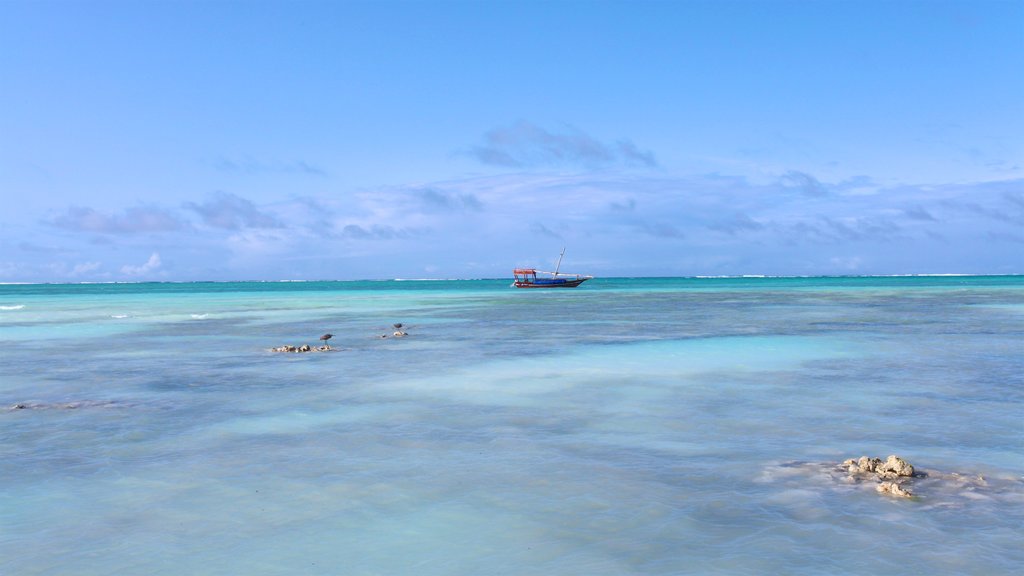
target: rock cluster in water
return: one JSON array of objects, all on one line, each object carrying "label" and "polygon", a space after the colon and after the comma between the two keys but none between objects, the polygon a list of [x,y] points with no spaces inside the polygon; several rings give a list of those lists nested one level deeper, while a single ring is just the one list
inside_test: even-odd
[{"label": "rock cluster in water", "polygon": [[326,345],[315,347],[306,344],[299,346],[287,345],[276,347],[271,349],[272,352],[287,353],[323,352],[334,350],[328,345]]},{"label": "rock cluster in water", "polygon": [[859,479],[863,477],[873,477],[880,481],[876,489],[880,493],[900,497],[912,497],[913,493],[903,484],[915,476],[914,468],[910,463],[896,455],[891,455],[885,460],[864,456],[857,459],[847,459],[841,465],[851,476]]},{"label": "rock cluster in water", "polygon": [[913,493],[908,489],[902,487],[902,485],[896,482],[886,481],[887,482],[882,482],[876,487],[876,491],[880,493],[900,497],[912,497]]},{"label": "rock cluster in water", "polygon": [[[326,333],[318,338],[325,344],[316,347],[305,344],[300,346],[286,345],[276,347],[269,349],[274,353],[295,353],[318,352],[325,352],[334,350],[326,342],[335,336],[330,333]],[[410,335],[401,329],[406,326],[401,323],[393,323],[394,332],[389,336],[398,338]],[[379,338],[388,338],[389,334],[381,334]]]},{"label": "rock cluster in water", "polygon": [[844,490],[849,487],[901,499],[912,499],[925,507],[956,508],[968,506],[978,502],[1003,503],[1009,506],[1017,506],[1024,501],[1024,475],[1004,470],[988,477],[977,473],[943,471],[912,466],[901,458],[893,457],[885,460],[864,457],[840,462],[835,461],[821,462],[789,461],[766,467],[758,482],[780,482],[795,490]]}]

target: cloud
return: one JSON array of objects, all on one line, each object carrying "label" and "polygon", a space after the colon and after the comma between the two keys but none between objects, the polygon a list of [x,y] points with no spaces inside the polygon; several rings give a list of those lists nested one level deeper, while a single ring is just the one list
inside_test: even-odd
[{"label": "cloud", "polygon": [[150,274],[159,269],[162,265],[160,256],[158,253],[154,252],[144,264],[138,266],[128,265],[122,266],[121,273],[130,276],[142,276]]},{"label": "cloud", "polygon": [[834,257],[830,259],[830,262],[835,269],[851,272],[858,270],[863,266],[863,258],[858,256],[854,256],[852,257]]},{"label": "cloud", "polygon": [[591,169],[615,166],[651,168],[657,166],[653,152],[640,150],[630,141],[622,140],[609,144],[601,142],[581,131],[571,128],[563,133],[555,133],[525,121],[520,121],[508,127],[495,128],[485,133],[482,144],[471,149],[471,155],[484,164],[515,168],[548,167],[581,167]]},{"label": "cloud", "polygon": [[905,234],[905,229],[891,219],[883,216],[847,216],[840,213],[834,214],[821,214],[811,217],[799,217],[788,222],[772,222],[766,226],[773,231],[780,242],[790,245],[835,245],[865,242],[891,242]]},{"label": "cloud", "polygon": [[562,235],[550,229],[546,226],[540,223],[533,223],[530,227],[531,232],[535,234],[539,234],[548,237],[557,239],[561,239]]},{"label": "cloud", "polygon": [[30,262],[0,262],[0,279],[22,282],[48,282],[57,279],[72,281],[109,279],[111,274],[101,271],[103,265],[97,261],[87,261],[70,264],[65,261],[55,261],[47,262],[36,259]]},{"label": "cloud", "polygon": [[949,201],[944,203],[944,207],[950,209],[958,213],[965,213],[975,215],[979,215],[992,220],[1008,224],[1017,225],[1024,225],[1024,212],[1015,213],[1002,206],[985,205],[974,201]]},{"label": "cloud", "polygon": [[973,222],[989,227],[1001,225],[1016,229],[1024,226],[1024,179],[1007,180],[917,188],[929,197],[934,208],[949,225],[963,228]]},{"label": "cloud", "polygon": [[674,239],[682,239],[687,236],[678,226],[664,221],[657,221],[655,222],[646,222],[636,226],[637,230],[645,234],[659,238]]},{"label": "cloud", "polygon": [[904,209],[903,214],[912,220],[936,222],[937,220],[931,213],[920,206]]},{"label": "cloud", "polygon": [[632,198],[623,203],[614,201],[609,204],[609,209],[615,212],[632,212],[636,210],[636,201]]},{"label": "cloud", "polygon": [[389,240],[399,238],[405,238],[411,235],[409,231],[392,227],[387,225],[373,225],[368,227],[352,224],[343,227],[342,232],[342,237],[350,239],[363,240]]},{"label": "cloud", "polygon": [[[779,174],[762,180],[719,174],[666,175],[660,172],[529,172],[523,171],[282,199],[269,208],[226,193],[203,199],[178,213],[178,227],[190,216],[199,230],[152,239],[100,234],[70,244],[66,232],[53,227],[32,238],[0,227],[0,260],[8,260],[7,280],[97,280],[106,277],[138,280],[171,276],[164,261],[175,261],[174,272],[181,279],[372,277],[418,277],[431,265],[438,277],[495,277],[507,273],[506,268],[567,248],[573,268],[599,275],[779,273],[807,274],[844,272],[853,268],[854,255],[858,273],[942,272],[961,271],[1019,272],[1021,241],[1024,235],[1024,180],[979,183],[879,185],[866,192],[841,190],[844,180],[790,179],[823,187],[831,193],[814,198],[780,185]],[[126,230],[146,219],[128,219],[132,211],[120,210],[114,217],[81,208],[63,215],[66,223],[77,214],[76,229]],[[151,256],[123,266],[125,250],[138,249],[140,239]],[[74,249],[68,253],[49,250],[63,245]]]},{"label": "cloud", "polygon": [[836,240],[847,240],[856,241],[886,239],[890,238],[901,231],[901,227],[890,219],[879,217],[830,218],[824,216],[820,218],[827,230],[831,231]]},{"label": "cloud", "polygon": [[265,173],[291,173],[315,176],[327,176],[327,171],[301,160],[282,162],[263,162],[248,156],[234,160],[224,157],[220,158],[213,163],[213,167],[220,171],[250,174]]},{"label": "cloud", "polygon": [[879,185],[874,180],[868,176],[863,175],[859,175],[844,180],[834,185],[834,189],[844,191],[876,187]]},{"label": "cloud", "polygon": [[6,262],[0,262],[0,279],[13,279],[21,277],[25,274],[25,268],[20,264],[4,261]]},{"label": "cloud", "polygon": [[734,236],[741,232],[752,231],[759,231],[764,229],[765,225],[755,220],[748,215],[743,213],[737,213],[726,219],[709,224],[708,228],[725,233],[731,236]]},{"label": "cloud", "polygon": [[75,252],[74,250],[53,245],[39,245],[24,241],[20,241],[17,246],[19,250],[26,252],[44,254],[71,254]]},{"label": "cloud", "polygon": [[653,154],[651,151],[641,151],[631,141],[625,140],[620,140],[616,142],[615,147],[618,154],[627,164],[633,164],[648,167],[656,167],[657,163]]},{"label": "cloud", "polygon": [[987,234],[987,238],[996,241],[1024,244],[1024,235],[1013,234],[1009,233],[989,232]]},{"label": "cloud", "polygon": [[[598,173],[570,174],[509,174],[438,183],[433,187],[453,197],[470,192],[488,209],[479,224],[456,213],[438,214],[420,221],[434,237],[475,234],[479,238],[516,237],[527,243],[557,236],[569,243],[595,243],[597,238],[629,238],[631,243],[663,238],[699,246],[725,246],[741,252],[747,250],[736,242],[783,248],[800,246],[814,253],[819,247],[875,243],[890,246],[920,247],[939,242],[937,235],[950,242],[983,237],[990,230],[1000,230],[986,220],[1000,213],[1008,226],[1023,213],[1019,183],[982,183],[936,186],[913,185],[879,186],[867,176],[834,182],[822,181],[805,173],[789,172],[789,181],[802,187],[800,193],[780,188],[778,178],[760,183],[740,177],[711,174],[676,177]],[[368,217],[359,224],[394,222],[402,193],[375,198],[393,209],[387,218]],[[869,193],[840,193],[841,186],[874,187]],[[808,195],[834,190],[808,203]],[[950,220],[954,206],[962,212],[958,220]],[[1007,228],[1005,232],[1020,233],[1020,229]],[[522,235],[524,227],[533,234]]]},{"label": "cloud", "polygon": [[780,180],[784,187],[798,190],[802,194],[809,197],[823,197],[828,195],[828,190],[817,179],[810,175],[803,172],[791,170],[785,173]]},{"label": "cloud", "polygon": [[1024,210],[1024,192],[1017,190],[1012,191],[1008,191],[1003,194],[1003,198],[1012,205],[1019,209]]},{"label": "cloud", "polygon": [[69,274],[70,276],[75,277],[84,276],[97,271],[101,266],[101,262],[82,262],[84,263],[79,263],[73,266]]},{"label": "cloud", "polygon": [[251,201],[230,193],[217,192],[212,200],[201,204],[191,203],[185,203],[183,207],[197,212],[207,226],[230,230],[236,230],[244,228],[280,228],[284,225],[275,218],[257,209]]},{"label": "cloud", "polygon": [[453,193],[448,193],[431,188],[416,192],[416,194],[422,202],[422,207],[427,210],[432,211],[481,211],[483,207],[482,203],[475,195],[468,193],[463,194]]},{"label": "cloud", "polygon": [[88,207],[71,206],[65,213],[53,218],[49,223],[54,226],[74,231],[107,234],[134,234],[176,231],[187,227],[177,216],[161,208],[149,207],[138,207],[128,208],[124,214],[105,214]]}]

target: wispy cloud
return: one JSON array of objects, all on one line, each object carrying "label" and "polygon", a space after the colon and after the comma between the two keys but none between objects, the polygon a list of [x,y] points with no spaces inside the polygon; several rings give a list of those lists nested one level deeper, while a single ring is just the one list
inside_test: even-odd
[{"label": "wispy cloud", "polygon": [[865,175],[859,175],[841,181],[835,184],[834,188],[839,191],[846,191],[862,189],[874,188],[878,186],[878,183],[870,177]]},{"label": "wispy cloud", "polygon": [[780,180],[785,187],[797,190],[802,194],[809,197],[823,197],[828,195],[828,191],[825,186],[814,177],[809,174],[802,172],[793,170],[785,173]]},{"label": "wispy cloud", "polygon": [[934,222],[938,220],[927,210],[920,206],[914,206],[914,207],[903,210],[903,214],[907,217],[913,220]]},{"label": "wispy cloud", "polygon": [[189,202],[183,206],[197,213],[207,226],[230,230],[236,230],[244,228],[280,228],[284,225],[276,218],[258,209],[252,201],[230,193],[217,192],[211,200],[200,204]]},{"label": "wispy cloud", "polygon": [[646,222],[636,228],[637,230],[651,236],[659,238],[674,239],[681,239],[686,238],[686,233],[678,226],[669,222],[663,221],[654,221],[652,222]]},{"label": "wispy cloud", "polygon": [[577,129],[569,128],[562,132],[553,132],[526,121],[519,121],[510,126],[495,128],[483,134],[483,143],[471,149],[471,155],[484,164],[514,168],[547,167],[579,167],[591,169],[614,166],[655,167],[657,163],[652,152],[641,150],[627,139],[609,143],[602,142]]},{"label": "wispy cloud", "polygon": [[400,229],[387,225],[374,225],[365,227],[355,224],[349,224],[342,227],[342,236],[347,239],[366,240],[389,240],[401,238],[406,238],[410,236],[410,232],[404,229]]},{"label": "wispy cloud", "polygon": [[835,241],[841,241],[888,240],[902,231],[901,227],[890,219],[876,216],[872,217],[855,217],[837,218],[822,216],[820,220],[825,228]]},{"label": "wispy cloud", "polygon": [[993,232],[988,232],[987,237],[993,241],[1008,242],[1019,244],[1024,244],[1024,235],[1020,234]]},{"label": "wispy cloud", "polygon": [[942,203],[944,208],[955,213],[977,215],[996,221],[1009,224],[1024,225],[1024,211],[1014,210],[1008,210],[1007,207],[991,203],[984,204],[976,201],[961,201],[955,200]]},{"label": "wispy cloud", "polygon": [[36,280],[43,281],[57,279],[72,281],[93,280],[104,280],[112,278],[110,273],[103,271],[102,263],[97,261],[87,261],[70,263],[65,261],[53,261],[49,262],[36,260],[31,262],[0,262],[0,279],[7,281],[29,281]]},{"label": "wispy cloud", "polygon": [[1017,190],[1008,191],[1003,194],[1003,198],[1014,207],[1019,210],[1024,211],[1024,190],[1017,189]]},{"label": "wispy cloud", "polygon": [[315,176],[326,176],[327,172],[321,168],[302,160],[265,162],[248,156],[236,159],[222,157],[213,162],[213,167],[219,171],[249,174],[266,173],[288,173]]},{"label": "wispy cloud", "polygon": [[397,228],[389,224],[352,224],[344,224],[341,230],[341,237],[348,240],[393,240],[411,238],[418,235],[418,232],[407,228]]},{"label": "wispy cloud", "polygon": [[433,188],[429,188],[415,192],[422,202],[422,208],[431,211],[482,211],[483,205],[479,199],[474,195],[470,193],[455,193],[447,192]]},{"label": "wispy cloud", "polygon": [[851,273],[860,270],[863,265],[863,258],[858,256],[854,256],[850,257],[834,257],[829,259],[830,263],[835,270]]},{"label": "wispy cloud", "polygon": [[69,254],[74,253],[74,250],[54,245],[39,245],[24,241],[22,241],[17,244],[18,249],[24,252],[43,254]]},{"label": "wispy cloud", "polygon": [[[175,274],[187,269],[198,277],[233,273],[235,277],[325,277],[324,269],[358,277],[414,275],[438,264],[437,275],[503,275],[508,261],[518,265],[566,246],[577,259],[592,254],[583,269],[599,274],[836,273],[854,269],[864,273],[899,273],[912,263],[917,271],[961,271],[974,265],[979,270],[1015,272],[1024,231],[1024,181],[884,186],[864,177],[856,182],[862,189],[845,189],[855,183],[784,174],[756,180],[720,174],[669,176],[663,174],[601,172],[519,172],[363,190],[353,193],[282,198],[267,206],[225,192],[186,206],[178,213],[150,208],[148,213],[165,218],[145,218],[141,207],[106,215],[87,208],[70,209],[50,223],[68,229],[105,232],[82,242],[51,228],[51,236],[26,241],[12,235],[0,252],[8,259],[7,278],[20,277],[83,279],[164,277],[167,261],[175,261]],[[120,267],[125,251],[143,247],[154,255]],[[153,237],[123,236],[133,232],[169,228],[190,232]],[[963,253],[975,254],[965,263]]]},{"label": "wispy cloud", "polygon": [[562,235],[550,229],[542,223],[536,222],[530,225],[530,230],[535,234],[540,234],[540,235],[556,239],[561,239]]},{"label": "wispy cloud", "polygon": [[74,277],[82,277],[91,275],[99,271],[102,265],[100,262],[95,262],[91,261],[87,262],[78,263],[72,266],[69,276]]},{"label": "wispy cloud", "polygon": [[759,231],[765,228],[764,224],[755,220],[748,215],[743,213],[735,213],[722,220],[713,222],[707,225],[709,228],[733,236],[746,231]]},{"label": "wispy cloud", "polygon": [[72,206],[63,213],[51,219],[48,223],[57,227],[75,231],[108,234],[134,234],[177,231],[186,227],[185,223],[175,215],[165,209],[153,207],[137,207],[129,208],[122,214],[105,214],[88,207]]},{"label": "wispy cloud", "polygon": [[636,210],[636,200],[631,198],[623,202],[615,201],[610,202],[609,209],[616,212],[632,212]]},{"label": "wispy cloud", "polygon": [[154,251],[150,256],[146,262],[141,265],[125,265],[121,267],[121,273],[127,276],[144,276],[152,274],[162,267],[160,255]]}]

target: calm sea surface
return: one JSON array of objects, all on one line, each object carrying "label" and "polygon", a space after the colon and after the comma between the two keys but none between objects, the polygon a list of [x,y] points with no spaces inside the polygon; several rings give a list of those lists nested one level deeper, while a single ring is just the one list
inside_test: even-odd
[{"label": "calm sea surface", "polygon": [[[1021,574],[1024,562],[1024,276],[776,279],[595,279],[574,290],[514,290],[509,280],[0,286],[0,574],[277,575],[461,575],[878,574]],[[849,482],[834,468],[843,458],[899,454],[928,475],[916,481],[914,500],[877,495],[872,482]],[[322,333],[333,333],[331,353],[273,354],[273,346],[315,344]],[[399,321],[409,336],[388,338]]]}]

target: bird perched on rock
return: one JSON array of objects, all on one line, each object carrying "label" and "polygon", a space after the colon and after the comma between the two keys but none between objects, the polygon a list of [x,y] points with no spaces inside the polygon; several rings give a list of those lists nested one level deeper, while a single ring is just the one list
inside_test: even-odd
[{"label": "bird perched on rock", "polygon": [[323,335],[318,339],[322,341],[323,341],[326,346],[327,342],[327,341],[333,337],[333,335],[329,333]]},{"label": "bird perched on rock", "polygon": [[392,325],[396,330],[401,329],[403,325],[402,323],[396,323]]}]

